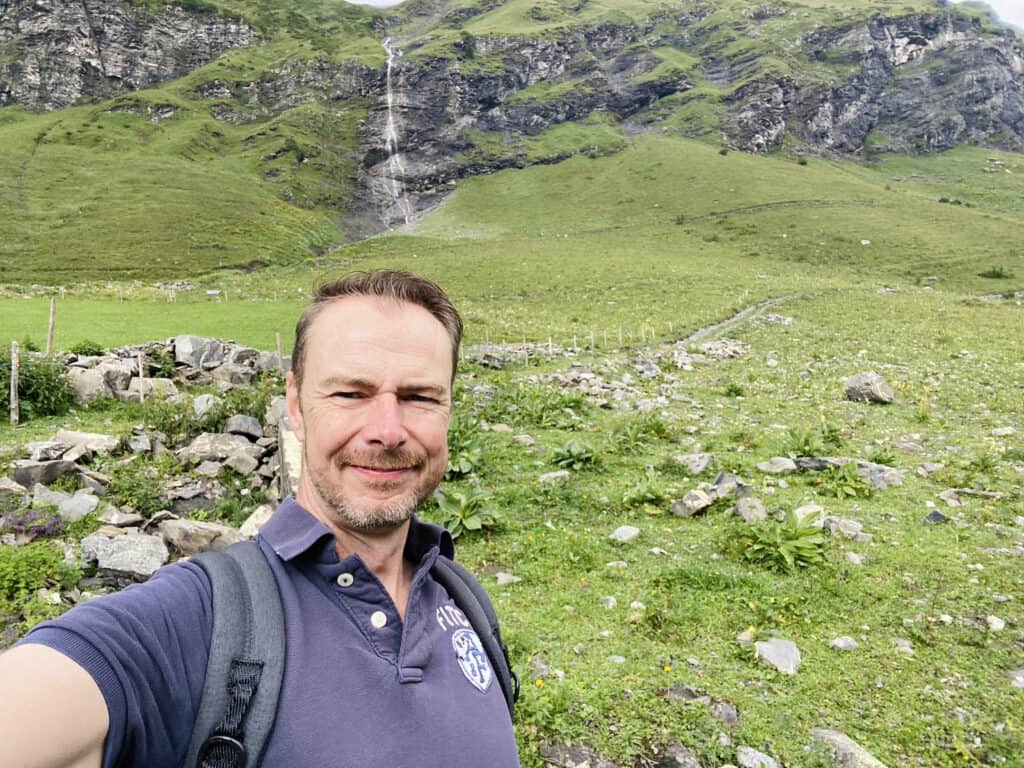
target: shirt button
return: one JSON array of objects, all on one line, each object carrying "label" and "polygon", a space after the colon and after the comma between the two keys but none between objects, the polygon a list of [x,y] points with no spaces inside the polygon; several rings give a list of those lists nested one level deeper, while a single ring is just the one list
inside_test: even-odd
[{"label": "shirt button", "polygon": [[370,618],[371,625],[376,629],[382,629],[387,623],[387,615],[381,611],[375,611]]},{"label": "shirt button", "polygon": [[341,587],[347,587],[351,586],[354,582],[354,578],[352,574],[347,572],[345,572],[338,575],[336,579],[337,584]]}]

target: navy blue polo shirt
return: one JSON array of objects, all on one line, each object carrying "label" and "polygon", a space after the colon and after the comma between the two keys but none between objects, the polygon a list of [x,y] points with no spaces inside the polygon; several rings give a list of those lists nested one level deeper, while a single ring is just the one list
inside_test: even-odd
[{"label": "navy blue polo shirt", "polygon": [[[512,768],[519,765],[511,721],[497,677],[477,651],[481,646],[467,620],[428,571],[439,554],[453,554],[450,536],[436,526],[412,520],[404,556],[416,566],[403,622],[382,584],[355,554],[339,562],[332,533],[293,499],[285,500],[257,538],[277,578],[287,626],[285,672],[276,722],[265,753],[264,766],[355,768],[426,766],[450,768]],[[212,626],[210,582],[198,566],[185,562],[164,567],[145,583],[77,607],[56,620],[39,625],[22,642],[46,644],[71,658],[90,673],[106,700],[110,722],[103,767],[180,768],[186,754],[203,687]]]}]

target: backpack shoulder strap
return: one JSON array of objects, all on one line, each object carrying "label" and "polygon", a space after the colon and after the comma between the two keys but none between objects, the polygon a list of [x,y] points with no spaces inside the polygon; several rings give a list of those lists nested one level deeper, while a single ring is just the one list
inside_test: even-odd
[{"label": "backpack shoulder strap", "polygon": [[204,689],[193,731],[185,768],[258,768],[275,718],[283,674],[285,645],[283,612],[275,577],[257,542],[248,541],[235,544],[223,551],[204,553],[192,558],[209,576],[212,592],[213,628]]},{"label": "backpack shoulder strap", "polygon": [[444,587],[460,610],[464,613],[480,639],[496,673],[510,713],[514,715],[514,707],[519,695],[519,680],[511,666],[507,645],[502,641],[498,620],[489,596],[477,579],[458,563],[444,556],[438,556],[431,572],[438,582]]}]

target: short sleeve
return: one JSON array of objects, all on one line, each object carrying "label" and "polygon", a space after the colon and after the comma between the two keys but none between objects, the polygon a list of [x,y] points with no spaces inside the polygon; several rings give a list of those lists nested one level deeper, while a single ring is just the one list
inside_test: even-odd
[{"label": "short sleeve", "polygon": [[104,768],[135,766],[179,768],[186,756],[203,689],[212,630],[212,600],[209,579],[198,565],[183,563],[164,567],[146,582],[75,607],[59,618],[36,626],[21,642],[46,645],[75,661],[94,678],[107,704],[110,724],[104,750]]}]

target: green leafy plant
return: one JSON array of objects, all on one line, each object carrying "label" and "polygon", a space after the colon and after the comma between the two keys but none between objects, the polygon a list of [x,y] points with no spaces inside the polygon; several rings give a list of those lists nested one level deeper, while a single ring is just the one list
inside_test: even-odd
[{"label": "green leafy plant", "polygon": [[96,342],[88,340],[82,340],[70,346],[69,351],[76,355],[83,356],[101,356],[105,351],[101,345]]},{"label": "green leafy plant", "polygon": [[491,498],[489,494],[478,489],[470,488],[439,490],[434,494],[437,507],[437,522],[448,530],[454,540],[466,533],[493,527],[498,522],[499,514],[485,505]]},{"label": "green leafy plant", "polygon": [[598,466],[598,458],[588,446],[575,439],[571,439],[554,449],[552,460],[555,465],[569,469],[577,470]]},{"label": "green leafy plant", "polygon": [[667,495],[661,484],[656,471],[653,467],[647,467],[642,475],[631,485],[627,487],[623,494],[622,500],[623,506],[634,507],[657,505],[667,500]]},{"label": "green leafy plant", "polygon": [[788,453],[792,456],[815,456],[824,451],[824,445],[820,435],[816,430],[802,427],[795,427],[788,430],[787,434],[788,438],[787,447]]},{"label": "green leafy plant", "polygon": [[730,382],[723,388],[723,394],[727,397],[740,397],[745,396],[746,391],[744,386],[736,382]]},{"label": "green leafy plant", "polygon": [[445,478],[449,480],[465,478],[477,472],[483,466],[483,450],[479,443],[480,434],[478,422],[474,419],[457,415],[452,418],[448,433],[448,448],[449,458]]},{"label": "green leafy plant", "polygon": [[15,604],[40,588],[59,585],[63,588],[70,588],[77,583],[81,575],[77,568],[64,561],[62,549],[50,542],[39,541],[20,547],[0,547],[0,608],[5,613],[13,612]]},{"label": "green leafy plant", "polygon": [[128,505],[143,515],[152,515],[163,507],[165,499],[164,483],[158,468],[151,464],[137,461],[132,463],[115,465],[111,472],[111,482],[108,490],[115,501],[121,505]]},{"label": "green leafy plant", "polygon": [[856,462],[849,462],[838,467],[831,467],[822,472],[815,478],[814,483],[822,493],[838,499],[853,498],[870,498],[874,492],[872,486],[861,478],[857,470]]},{"label": "green leafy plant", "polygon": [[[65,414],[74,405],[75,393],[69,383],[66,371],[61,361],[55,358],[26,355],[20,358],[18,377],[18,391],[22,419]],[[11,363],[10,350],[0,350],[0,392],[4,393],[5,400],[10,388],[10,375]]]},{"label": "green leafy plant", "polygon": [[780,523],[766,522],[750,526],[741,543],[744,558],[748,561],[765,565],[771,569],[791,573],[798,569],[822,564],[825,560],[824,548],[827,541],[822,530],[815,526],[813,516],[801,519],[791,510],[784,521]]}]

